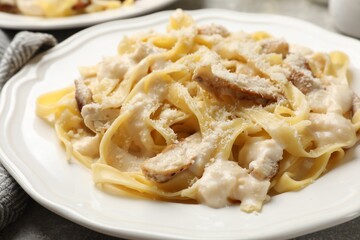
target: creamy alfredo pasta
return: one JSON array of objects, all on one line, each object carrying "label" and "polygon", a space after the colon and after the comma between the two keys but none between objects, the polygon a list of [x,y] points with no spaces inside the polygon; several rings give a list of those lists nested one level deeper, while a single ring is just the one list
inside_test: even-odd
[{"label": "creamy alfredo pasta", "polygon": [[342,52],[320,53],[287,43],[284,39],[275,38],[264,32],[247,33],[241,32],[232,33],[219,24],[196,25],[193,18],[178,9],[170,18],[166,32],[161,33],[150,31],[124,37],[118,47],[118,54],[105,58],[94,66],[80,68],[80,76],[73,86],[40,96],[37,101],[37,114],[53,125],[60,140],[65,146],[67,153],[91,169],[96,186],[103,190],[118,194],[170,201],[198,202],[217,208],[233,204],[240,204],[241,209],[248,212],[260,210],[269,197],[284,192],[298,190],[311,183],[343,159],[345,149],[352,147],[358,141],[357,133],[359,129],[359,98],[349,87],[347,77],[348,57]]}]

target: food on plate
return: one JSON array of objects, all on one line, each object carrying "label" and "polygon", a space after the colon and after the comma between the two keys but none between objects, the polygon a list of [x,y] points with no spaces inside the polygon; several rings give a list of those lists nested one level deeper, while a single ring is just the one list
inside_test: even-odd
[{"label": "food on plate", "polygon": [[12,13],[16,13],[33,16],[50,17],[61,17],[75,15],[79,14],[96,12],[119,8],[121,7],[130,5],[134,3],[134,0],[0,0],[0,11]]},{"label": "food on plate", "polygon": [[349,86],[347,75],[349,60],[344,53],[336,51],[329,53],[314,52],[306,48],[290,44],[282,38],[276,38],[265,32],[246,33],[239,31],[231,32],[223,26],[215,24],[196,24],[192,18],[181,10],[177,10],[171,16],[165,32],[157,32],[152,30],[124,37],[118,45],[118,54],[103,58],[96,66],[80,67],[80,76],[72,86],[44,94],[37,99],[37,114],[54,126],[57,136],[64,145],[69,158],[73,157],[91,169],[96,186],[105,191],[122,195],[178,202],[199,202],[215,208],[236,204],[245,212],[260,211],[264,203],[270,200],[270,196],[302,189],[333,168],[344,158],[345,150],[357,144],[360,125],[360,99]]}]

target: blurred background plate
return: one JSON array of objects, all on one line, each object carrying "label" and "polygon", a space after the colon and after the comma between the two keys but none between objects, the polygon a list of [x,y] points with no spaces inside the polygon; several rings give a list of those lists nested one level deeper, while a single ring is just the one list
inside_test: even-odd
[{"label": "blurred background plate", "polygon": [[43,30],[48,30],[63,29],[83,27],[89,26],[103,22],[123,18],[127,18],[140,15],[154,11],[177,1],[178,0],[136,0],[133,5],[117,9],[93,13],[57,18],[48,18],[28,16],[17,14],[13,14],[2,12],[0,12],[0,28],[10,29]]}]

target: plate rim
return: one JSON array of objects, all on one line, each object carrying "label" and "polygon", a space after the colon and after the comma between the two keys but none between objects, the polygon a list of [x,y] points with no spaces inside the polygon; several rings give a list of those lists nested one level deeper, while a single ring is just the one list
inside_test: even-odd
[{"label": "plate rim", "polygon": [[[117,230],[104,226],[100,226],[94,222],[76,213],[74,209],[62,206],[47,199],[38,192],[31,183],[21,172],[9,158],[3,148],[0,148],[0,158],[4,166],[28,194],[39,203],[50,210],[63,217],[78,224],[102,233],[119,237]],[[91,27],[77,33],[53,48],[39,55],[33,59],[20,71],[6,83],[0,96],[0,113],[5,109],[5,100],[12,102],[13,100],[8,100],[9,96],[12,99],[16,97],[11,96],[11,92],[16,90],[16,86],[24,82],[21,78],[22,75],[26,75],[34,66],[41,58],[46,58],[52,56],[65,47],[75,43],[76,41],[89,35],[97,30],[118,26],[125,22],[131,23],[135,19],[124,19],[110,22]],[[219,18],[227,18],[227,14],[230,15],[235,13],[239,16],[229,18],[245,18],[250,16],[268,20],[271,19],[271,22],[282,23],[280,22],[294,23],[298,28],[314,31],[319,31],[325,34],[341,39],[357,47],[360,51],[360,42],[354,39],[334,33],[308,22],[290,17],[269,14],[249,13],[240,13],[232,10],[214,9],[204,9],[200,10],[195,10],[187,11],[195,18],[205,16],[215,16]],[[336,225],[350,220],[360,215],[360,208],[358,207],[356,212],[352,211],[341,213],[341,218],[335,219],[331,219],[310,229],[300,229],[296,232],[288,233],[273,234],[270,238],[267,236],[261,236],[267,239],[275,239],[289,237],[294,237]],[[146,232],[141,235],[137,232],[126,231],[126,229],[122,229],[120,237],[124,237],[135,238],[140,237],[144,239],[150,239],[154,237],[167,240],[170,236],[173,239],[186,239],[179,237],[166,235],[159,233],[150,235]],[[168,17],[173,10],[168,10],[141,17],[136,18],[137,26],[151,19]],[[6,117],[0,117],[0,122]],[[0,139],[0,142],[4,140]]]}]

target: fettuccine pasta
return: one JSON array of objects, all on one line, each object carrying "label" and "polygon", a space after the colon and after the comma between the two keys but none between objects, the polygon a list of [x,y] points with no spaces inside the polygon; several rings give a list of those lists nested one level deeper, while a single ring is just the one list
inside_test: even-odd
[{"label": "fettuccine pasta", "polygon": [[118,52],[115,56],[107,57],[94,66],[80,68],[80,76],[72,86],[42,95],[37,100],[37,114],[54,126],[57,136],[64,145],[69,158],[75,158],[90,169],[96,186],[105,191],[125,196],[180,202],[197,202],[218,208],[238,203],[244,212],[261,211],[263,203],[276,194],[302,189],[333,168],[344,158],[345,150],[357,143],[360,124],[359,99],[349,86],[347,75],[349,60],[343,52],[319,53],[306,48],[289,44],[283,39],[276,38],[265,32],[246,33],[242,32],[230,32],[219,24],[197,25],[192,18],[179,9],[170,18],[166,31],[161,33],[150,31],[124,37],[118,47]]}]

